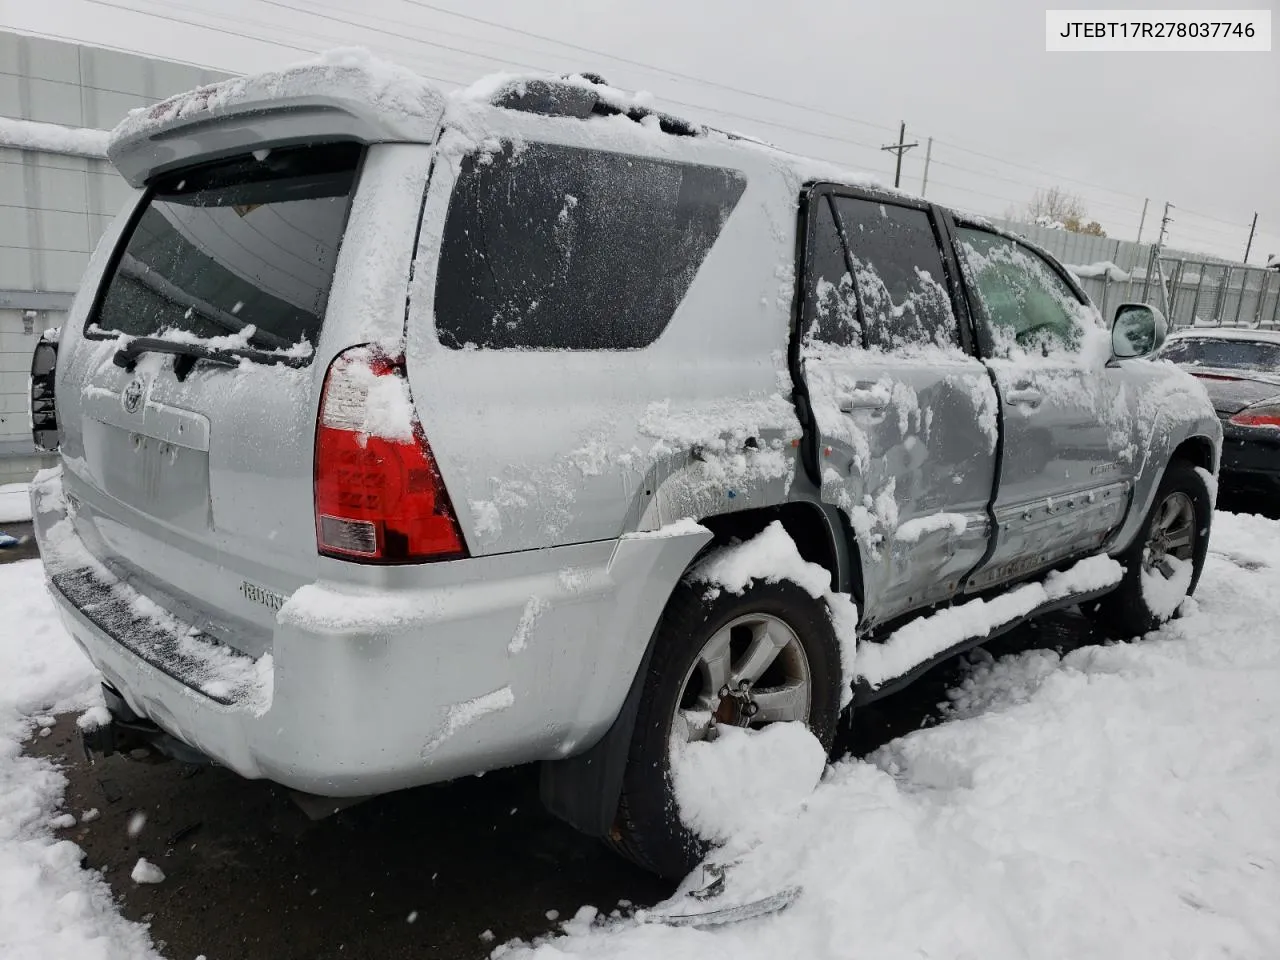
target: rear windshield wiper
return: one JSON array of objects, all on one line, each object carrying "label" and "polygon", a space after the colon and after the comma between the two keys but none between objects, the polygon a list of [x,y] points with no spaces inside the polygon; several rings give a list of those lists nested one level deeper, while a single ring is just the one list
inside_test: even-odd
[{"label": "rear windshield wiper", "polygon": [[308,362],[309,357],[300,357],[248,348],[213,348],[196,343],[184,343],[156,337],[142,337],[133,339],[116,350],[113,359],[115,365],[131,372],[135,369],[138,357],[146,352],[175,355],[174,372],[178,381],[184,381],[199,360],[228,367],[237,367],[241,359],[270,365],[303,366]]}]

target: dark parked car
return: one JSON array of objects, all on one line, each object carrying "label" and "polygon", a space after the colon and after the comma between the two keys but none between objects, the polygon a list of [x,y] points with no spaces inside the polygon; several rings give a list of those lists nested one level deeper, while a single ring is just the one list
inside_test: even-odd
[{"label": "dark parked car", "polygon": [[1263,494],[1280,502],[1280,330],[1238,329],[1201,329],[1178,332],[1168,339],[1160,354],[1202,380],[1224,426],[1224,439],[1220,481],[1225,488],[1244,493]]}]

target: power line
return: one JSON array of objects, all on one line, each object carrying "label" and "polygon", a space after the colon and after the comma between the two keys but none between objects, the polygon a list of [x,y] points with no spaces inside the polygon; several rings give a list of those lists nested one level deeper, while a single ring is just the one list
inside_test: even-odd
[{"label": "power line", "polygon": [[[892,129],[860,119],[683,73],[659,67],[639,61],[450,10],[419,0],[403,0],[412,5],[461,19],[614,60],[657,73],[666,74],[746,96],[777,103],[836,119],[879,129]],[[372,26],[367,23],[318,13],[274,0],[263,0],[268,4],[294,13],[317,16],[323,19],[390,37],[399,42],[420,43],[465,56],[540,71],[547,69],[539,65],[405,34],[403,27],[397,32]],[[814,130],[727,109],[663,97],[670,103],[767,126],[818,139],[845,144],[865,150],[877,150],[876,145],[836,134]],[[202,23],[104,0],[88,0],[98,5],[124,10],[200,29],[204,29],[273,46],[314,54],[316,49],[258,35],[252,35],[206,22]],[[1008,160],[948,141],[937,140],[960,151],[1057,179],[1080,183],[1120,196],[1136,196],[1091,182]],[[933,159],[934,163],[974,175],[1032,187],[1038,184],[940,159]],[[1008,202],[1022,202],[1016,199],[950,184],[938,185]],[[1093,199],[1091,203],[1131,213],[1131,207],[1110,201]],[[424,76],[443,83],[462,85],[463,81],[418,71]],[[1231,226],[1240,226],[1232,221],[1191,211],[1184,212]],[[327,44],[342,41],[312,33],[305,35]],[[256,25],[275,31],[286,30],[284,26],[256,21]],[[207,20],[217,16],[201,9],[186,7]],[[483,43],[492,41],[486,38],[453,34]],[[206,64],[178,61],[208,69],[218,69]],[[125,49],[104,44],[111,49]],[[236,23],[246,23],[238,17]]]},{"label": "power line", "polygon": [[649,71],[671,76],[723,90],[807,111],[834,119],[857,124],[880,130],[894,130],[890,127],[783,98],[757,92],[651,64],[503,24],[428,3],[423,0],[402,0],[402,2],[450,16],[522,35]]},{"label": "power line", "polygon": [[[552,72],[545,66],[506,58],[405,35],[404,31],[396,32],[375,27],[353,20],[305,11],[274,0],[261,0],[265,3],[298,13],[311,13],[324,19],[387,36],[402,42],[421,43],[460,54],[511,66],[543,72]],[[663,97],[667,102],[697,110],[702,110],[812,137],[846,144],[871,151],[878,150],[878,145],[848,137],[809,129],[724,108]],[[147,16],[153,16],[183,24],[235,36],[245,36],[241,33],[224,29],[216,24],[186,20],[144,9],[119,7]],[[424,77],[461,86],[466,82],[451,78],[445,78],[419,71]],[[274,30],[284,29],[276,25],[237,18],[238,23],[248,23]],[[216,17],[190,5],[170,3],[208,18]],[[339,42],[331,38],[312,33],[303,35],[327,43]],[[107,0],[88,0],[106,6],[119,6]],[[298,50],[315,53],[315,49],[286,45]],[[258,36],[260,42],[275,44],[274,40]],[[410,63],[423,62],[419,59],[405,56]]]}]

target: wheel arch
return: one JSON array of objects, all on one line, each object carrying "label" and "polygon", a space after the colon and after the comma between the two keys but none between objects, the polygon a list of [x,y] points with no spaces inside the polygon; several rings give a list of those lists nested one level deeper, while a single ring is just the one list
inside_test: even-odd
[{"label": "wheel arch", "polygon": [[1201,468],[1217,476],[1220,456],[1220,443],[1200,432],[1191,432],[1169,448],[1169,455],[1159,469],[1137,478],[1131,507],[1119,531],[1108,546],[1108,554],[1115,556],[1129,548],[1139,532],[1147,514],[1153,506],[1157,492],[1171,464],[1179,460]]},{"label": "wheel arch", "polygon": [[[612,828],[622,790],[623,777],[644,684],[663,617],[659,616],[632,680],[621,710],[604,736],[585,752],[565,759],[543,761],[540,774],[540,797],[548,811],[589,836],[605,836]],[[702,517],[699,522],[714,535],[684,568],[686,572],[715,548],[753,537],[775,521],[782,522],[804,560],[821,565],[831,573],[834,590],[851,593],[861,610],[862,573],[859,554],[846,520],[837,508],[811,500],[798,500],[781,504]],[[672,582],[663,610],[679,582],[683,579],[683,573]]]}]

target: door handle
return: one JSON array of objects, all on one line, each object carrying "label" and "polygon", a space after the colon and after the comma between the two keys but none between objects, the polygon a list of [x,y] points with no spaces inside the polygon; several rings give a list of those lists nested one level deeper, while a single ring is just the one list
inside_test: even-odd
[{"label": "door handle", "polygon": [[885,391],[875,390],[856,390],[849,394],[839,397],[838,404],[840,411],[846,413],[852,413],[858,410],[875,411],[886,409],[890,400]]},{"label": "door handle", "polygon": [[1043,401],[1043,393],[1037,388],[1028,386],[1014,389],[1007,392],[1005,398],[1008,405],[1036,407]]}]

